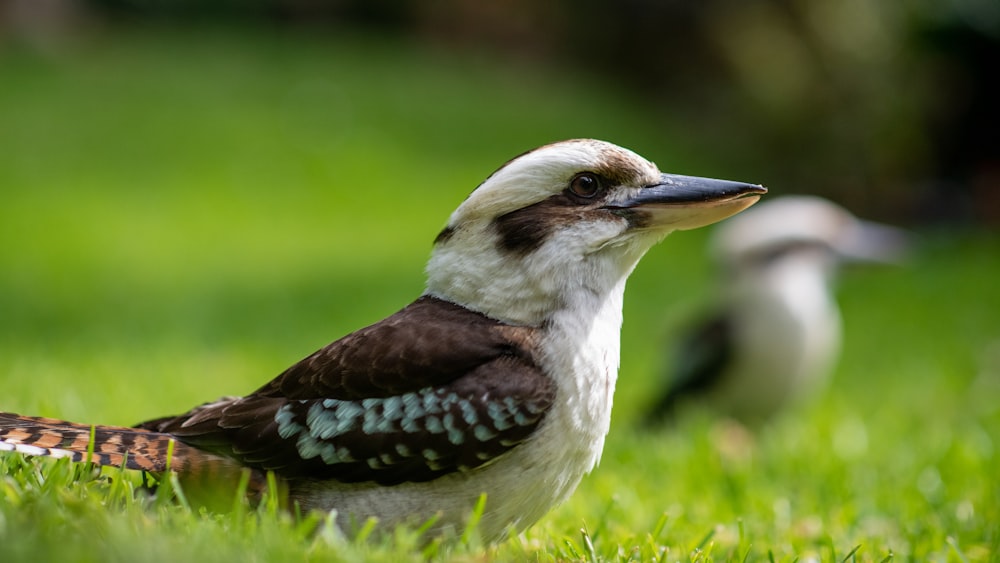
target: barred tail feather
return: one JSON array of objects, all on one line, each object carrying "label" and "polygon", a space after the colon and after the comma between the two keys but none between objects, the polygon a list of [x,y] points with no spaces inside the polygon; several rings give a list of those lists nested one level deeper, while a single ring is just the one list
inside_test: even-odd
[{"label": "barred tail feather", "polygon": [[[0,411],[0,451],[11,451],[33,456],[44,456],[58,458],[68,457],[75,462],[89,461],[104,466],[111,466],[154,473],[175,472],[189,502],[215,510],[225,509],[232,506],[232,492],[238,491],[254,504],[258,503],[268,488],[267,476],[261,471],[244,466],[235,460],[184,444],[170,434],[137,428],[97,425],[91,426],[50,418],[24,416]],[[282,481],[276,481],[279,504],[287,505],[287,485]]]},{"label": "barred tail feather", "polygon": [[98,425],[92,426],[43,417],[32,417],[0,412],[0,451],[14,451],[33,456],[68,457],[76,462],[89,461],[97,464],[158,473],[171,470],[183,473],[197,473],[218,464],[231,467],[235,465],[234,461],[183,444],[168,434],[134,428]]}]

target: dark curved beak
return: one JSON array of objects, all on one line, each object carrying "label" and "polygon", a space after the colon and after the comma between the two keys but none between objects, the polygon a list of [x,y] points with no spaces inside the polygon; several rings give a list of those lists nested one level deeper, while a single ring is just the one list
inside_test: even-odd
[{"label": "dark curved beak", "polygon": [[650,203],[667,204],[696,204],[763,194],[768,191],[763,186],[739,182],[684,175],[662,174],[659,183],[644,188],[632,202],[639,205]]},{"label": "dark curved beak", "polygon": [[644,228],[668,230],[680,230],[696,228],[719,221],[747,208],[758,200],[767,190],[761,185],[691,176],[662,174],[659,183],[643,188],[623,201],[610,202],[606,208],[629,219],[636,228]]}]

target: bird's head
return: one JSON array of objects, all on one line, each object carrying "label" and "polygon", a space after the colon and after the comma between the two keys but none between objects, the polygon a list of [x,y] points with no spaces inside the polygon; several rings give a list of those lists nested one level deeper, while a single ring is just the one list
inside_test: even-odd
[{"label": "bird's head", "polygon": [[717,258],[733,275],[748,279],[779,275],[794,269],[814,270],[827,278],[831,277],[840,263],[849,262],[897,263],[905,259],[909,244],[909,235],[901,229],[869,221],[861,220],[842,207],[828,200],[816,196],[796,195],[772,199],[722,226],[713,235],[713,247]]},{"label": "bird's head", "polygon": [[628,150],[603,141],[584,139],[565,141],[544,146],[514,158],[491,175],[459,206],[437,238],[428,267],[428,293],[513,324],[541,324],[553,311],[570,305],[577,298],[605,299],[622,284],[643,254],[669,232],[705,226],[730,216],[753,204],[767,190],[757,185],[661,173],[655,164]]}]

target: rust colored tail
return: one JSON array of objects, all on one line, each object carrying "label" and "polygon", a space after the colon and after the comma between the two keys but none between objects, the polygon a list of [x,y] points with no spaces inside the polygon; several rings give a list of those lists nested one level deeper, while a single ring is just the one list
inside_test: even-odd
[{"label": "rust colored tail", "polygon": [[[138,428],[96,425],[92,426],[43,417],[33,417],[0,411],[0,452],[11,451],[33,456],[67,457],[76,462],[90,462],[105,466],[121,467],[158,474],[175,472],[189,502],[215,510],[223,510],[232,506],[232,493],[238,491],[254,504],[260,501],[268,486],[267,476],[260,471],[243,466],[235,460],[184,444],[170,434]],[[284,482],[278,482],[277,491],[282,506],[286,505],[287,488]]]},{"label": "rust colored tail", "polygon": [[158,473],[170,470],[183,474],[202,473],[217,473],[238,468],[238,464],[233,460],[183,444],[170,435],[137,428],[79,424],[50,418],[22,416],[12,413],[0,412],[0,451],[14,451],[33,456],[68,457],[77,462],[89,461],[97,464]]}]

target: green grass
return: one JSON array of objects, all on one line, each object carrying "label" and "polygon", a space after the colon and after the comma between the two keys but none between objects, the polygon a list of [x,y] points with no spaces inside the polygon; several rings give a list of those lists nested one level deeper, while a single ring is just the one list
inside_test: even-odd
[{"label": "green grass", "polygon": [[[318,346],[394,311],[420,293],[429,244],[457,203],[502,161],[540,143],[576,136],[595,136],[635,148],[673,172],[732,176],[725,155],[693,150],[672,126],[670,112],[638,104],[627,87],[563,69],[527,68],[480,53],[451,54],[383,38],[207,30],[138,30],[98,34],[45,54],[8,44],[0,61],[0,409],[120,425],[182,410],[221,395],[248,392]],[[702,256],[705,232],[678,233],[650,253],[633,277],[626,298],[623,359],[613,426],[601,465],[568,501],[527,532],[497,546],[481,546],[472,536],[423,546],[413,531],[399,530],[388,537],[344,538],[322,517],[238,506],[232,514],[207,514],[138,493],[140,476],[0,454],[0,560],[134,561],[405,560],[419,559],[749,561],[995,561],[1000,544],[1000,237],[995,233],[925,231],[913,262],[902,268],[849,271],[840,292],[848,333],[837,377],[828,392],[751,439],[695,413],[674,431],[656,434],[637,431],[636,419],[664,364],[669,336],[710,299],[709,268]]]}]

